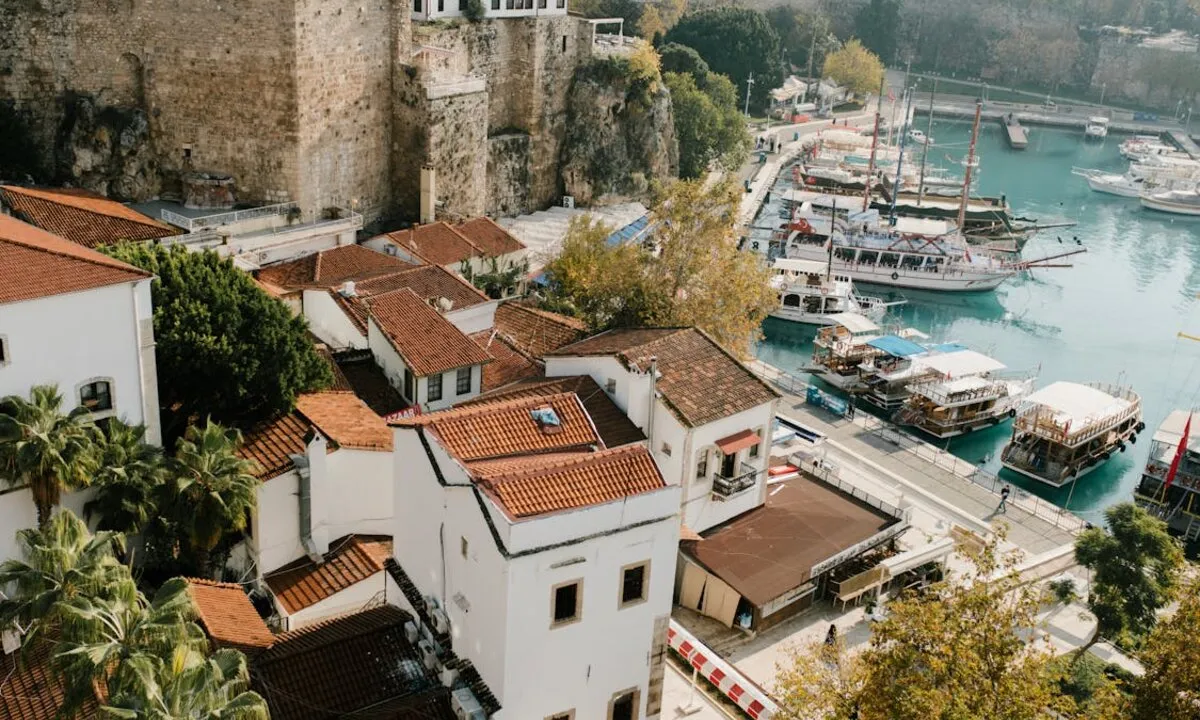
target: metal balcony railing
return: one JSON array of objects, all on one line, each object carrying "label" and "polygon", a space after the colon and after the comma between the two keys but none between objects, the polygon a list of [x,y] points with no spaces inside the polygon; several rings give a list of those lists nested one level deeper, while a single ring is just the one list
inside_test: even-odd
[{"label": "metal balcony railing", "polygon": [[713,493],[719,499],[727,499],[744,492],[754,487],[760,470],[747,463],[743,462],[739,464],[738,474],[727,477],[717,473],[713,479]]}]

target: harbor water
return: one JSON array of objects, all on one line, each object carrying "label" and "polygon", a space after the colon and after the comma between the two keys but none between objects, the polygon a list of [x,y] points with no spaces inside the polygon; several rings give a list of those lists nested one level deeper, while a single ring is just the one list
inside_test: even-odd
[{"label": "harbor water", "polygon": [[[1011,422],[936,444],[1034,493],[1096,521],[1105,507],[1131,498],[1155,428],[1172,409],[1193,407],[1200,398],[1200,343],[1177,337],[1180,331],[1200,335],[1200,316],[1195,306],[1200,287],[1200,219],[1163,215],[1142,209],[1137,199],[1097,194],[1070,171],[1075,166],[1123,172],[1128,164],[1117,152],[1123,136],[1114,134],[1101,143],[1084,143],[1081,131],[1031,127],[1027,150],[1008,149],[1000,123],[983,124],[976,152],[981,156],[976,193],[1007,196],[1015,215],[1044,221],[1075,220],[1077,227],[1042,231],[1028,242],[1022,257],[1031,260],[1076,248],[1076,237],[1088,252],[1063,260],[1074,267],[1033,270],[988,293],[928,293],[858,285],[858,293],[907,300],[888,320],[917,328],[938,341],[956,341],[996,358],[1013,370],[1040,368],[1038,388],[1056,380],[1129,384],[1141,395],[1147,431],[1135,445],[1083,478],[1076,488],[1053,489],[1000,468],[999,453],[1011,433]],[[757,357],[793,374],[810,360],[815,328],[768,318]],[[960,172],[970,136],[970,122],[936,120],[928,163]],[[780,222],[777,191],[754,224],[761,229]],[[790,187],[790,172],[776,186],[781,190]]]}]

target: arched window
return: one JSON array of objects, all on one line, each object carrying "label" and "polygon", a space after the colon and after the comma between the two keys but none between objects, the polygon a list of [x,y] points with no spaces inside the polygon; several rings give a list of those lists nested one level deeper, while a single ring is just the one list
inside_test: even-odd
[{"label": "arched window", "polygon": [[78,387],[78,397],[79,405],[87,409],[94,414],[109,413],[114,410],[113,385],[111,379],[105,378],[98,378],[87,381]]},{"label": "arched window", "polygon": [[800,296],[796,294],[789,294],[784,296],[783,301],[783,305],[786,307],[800,307]]}]

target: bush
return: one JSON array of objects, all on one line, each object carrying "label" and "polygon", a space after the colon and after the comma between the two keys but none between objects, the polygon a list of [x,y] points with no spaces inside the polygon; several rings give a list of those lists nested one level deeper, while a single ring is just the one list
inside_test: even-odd
[{"label": "bush", "polygon": [[463,12],[464,16],[471,22],[479,22],[485,17],[485,9],[482,0],[467,0],[466,6]]}]

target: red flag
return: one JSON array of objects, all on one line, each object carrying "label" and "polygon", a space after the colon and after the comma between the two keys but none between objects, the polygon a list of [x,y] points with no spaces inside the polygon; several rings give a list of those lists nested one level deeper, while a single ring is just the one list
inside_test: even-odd
[{"label": "red flag", "polygon": [[895,101],[895,97],[894,92],[893,90],[889,88],[887,97],[890,102],[894,102]]},{"label": "red flag", "polygon": [[1186,451],[1190,432],[1191,413],[1190,411],[1185,425],[1181,439],[1167,474],[1164,485],[1164,490],[1170,487],[1174,479],[1183,456]]}]

